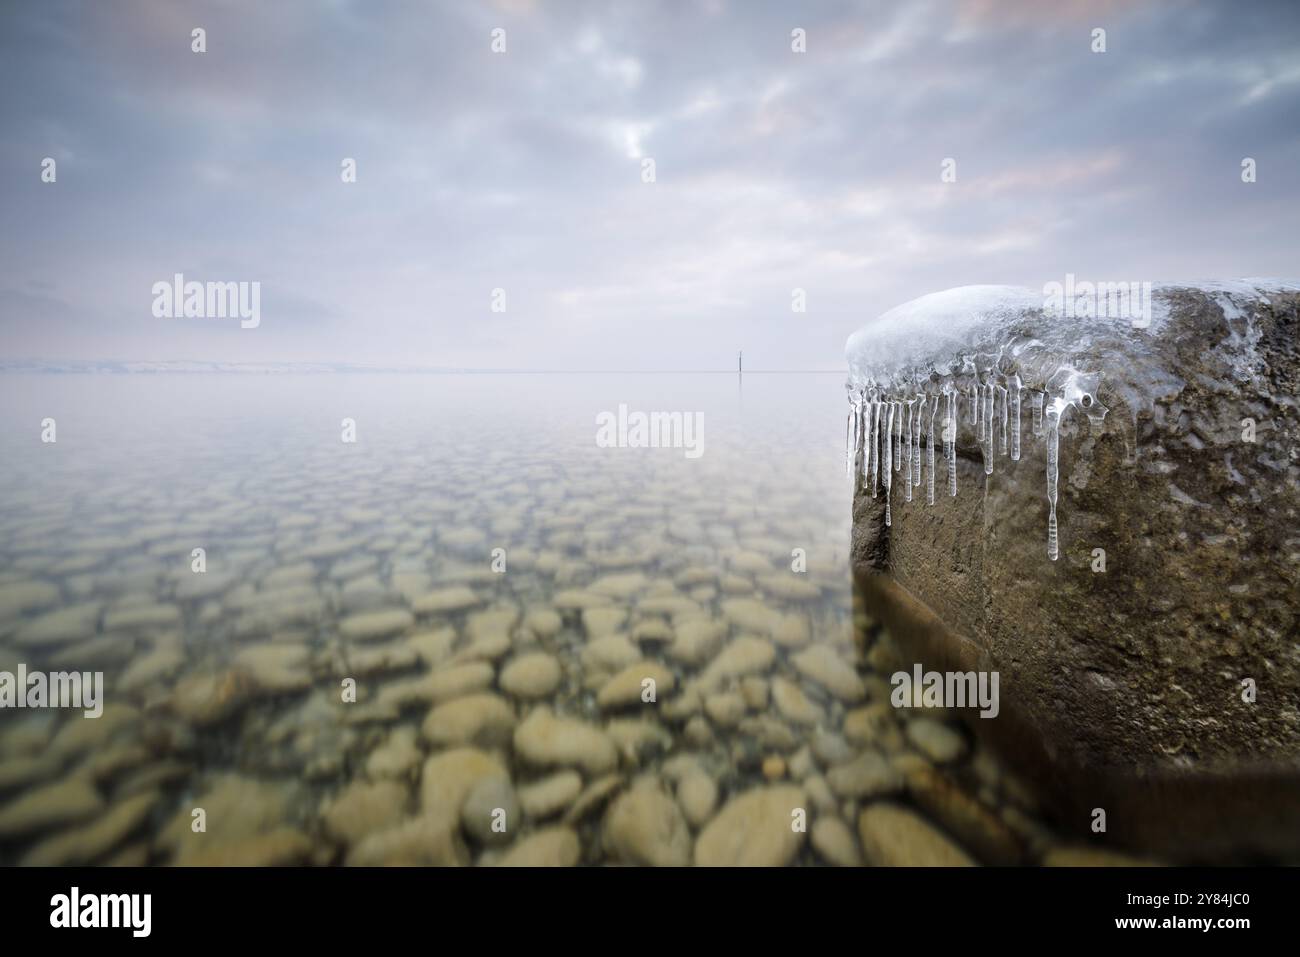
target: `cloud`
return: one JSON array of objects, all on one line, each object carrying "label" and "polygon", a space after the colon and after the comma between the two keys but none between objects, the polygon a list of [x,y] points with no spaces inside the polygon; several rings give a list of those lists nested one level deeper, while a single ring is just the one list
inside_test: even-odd
[{"label": "cloud", "polygon": [[[1300,79],[1294,60],[1300,15],[1293,4],[928,1],[897,5],[833,2],[799,10],[782,3],[550,4],[308,3],[7,4],[0,8],[0,321],[11,331],[44,314],[63,331],[7,333],[0,356],[245,359],[563,368],[724,368],[742,345],[755,366],[839,367],[843,339],[867,319],[910,297],[970,281],[1038,284],[1067,272],[1116,279],[1287,273],[1297,260]],[[174,273],[263,283],[263,323],[255,333],[159,324],[149,317],[149,284]],[[42,157],[59,158],[58,183],[39,182]],[[1258,160],[1259,183],[1240,183],[1241,157]],[[190,52],[190,30],[207,29],[208,53]],[[1090,52],[1092,27],[1107,29],[1107,53]],[[507,289],[507,313],[489,311],[491,289]],[[791,288],[806,290],[808,313],[790,312]],[[507,30],[508,53],[491,53],[491,30]],[[340,180],[344,157],[357,160],[357,183]],[[793,28],[807,31],[807,53],[790,50]],[[956,159],[957,182],[940,182],[943,159]],[[656,183],[641,182],[645,158],[656,161]]]}]

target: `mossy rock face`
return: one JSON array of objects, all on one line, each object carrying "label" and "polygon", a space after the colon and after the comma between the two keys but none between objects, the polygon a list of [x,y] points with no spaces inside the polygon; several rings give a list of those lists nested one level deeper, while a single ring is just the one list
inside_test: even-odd
[{"label": "mossy rock face", "polygon": [[[1171,781],[1184,792],[1199,781],[1269,781],[1272,794],[1300,805],[1300,655],[1296,654],[1300,597],[1300,286],[1239,283],[1155,290],[1156,321],[1148,327],[1091,319],[1075,323],[1025,306],[964,326],[970,338],[958,351],[991,359],[992,379],[1054,394],[1052,359],[1092,374],[1089,402],[1107,410],[1103,418],[1076,405],[1059,418],[1058,558],[1048,558],[1047,440],[1034,434],[1028,397],[1022,402],[1020,459],[1000,453],[1001,424],[995,424],[992,475],[985,472],[986,444],[960,404],[955,442],[957,496],[949,495],[944,449],[937,447],[935,502],[927,505],[927,474],[906,503],[895,471],[887,526],[883,490],[872,496],[862,479],[862,446],[853,506],[855,566],[891,629],[904,638],[909,660],[999,671],[1003,714],[976,730],[1009,740],[1047,766],[1041,777],[1061,782]],[[861,333],[851,341],[852,395],[900,396],[985,381],[954,372],[952,335],[939,342],[932,362],[909,360],[884,376]]]}]

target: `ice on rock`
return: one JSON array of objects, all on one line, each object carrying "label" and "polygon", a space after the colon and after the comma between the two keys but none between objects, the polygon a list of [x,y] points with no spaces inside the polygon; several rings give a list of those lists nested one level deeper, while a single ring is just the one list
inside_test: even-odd
[{"label": "ice on rock", "polygon": [[1059,429],[1061,410],[1055,404],[1047,410],[1047,495],[1049,503],[1048,536],[1048,558],[1054,562],[1059,557],[1057,516],[1056,511],[1058,492],[1059,448]]},{"label": "ice on rock", "polygon": [[879,480],[881,451],[879,447],[882,409],[881,403],[877,401],[872,401],[874,422],[872,436],[872,441],[874,450],[873,457],[872,480],[872,498],[876,497]]},{"label": "ice on rock", "polygon": [[914,403],[915,407],[915,425],[913,429],[911,438],[913,447],[912,454],[912,485],[919,486],[921,479],[921,470],[920,445],[922,418],[925,405],[924,396],[918,396]]},{"label": "ice on rock", "polygon": [[869,481],[871,456],[870,439],[870,403],[863,397],[858,406],[858,427],[859,441],[861,445],[861,476],[864,488]]},{"label": "ice on rock", "polygon": [[885,518],[887,528],[892,524],[892,519],[890,497],[893,448],[893,423],[896,403],[889,403],[888,437],[886,441],[884,472]]},{"label": "ice on rock", "polygon": [[[977,339],[981,328],[996,325],[999,318],[1010,317],[1042,309],[1043,296],[1031,290],[1008,286],[969,286],[927,295],[892,309],[851,336],[846,348],[852,374],[858,383],[890,381],[895,370],[910,367],[925,367],[937,361],[944,365],[940,374],[957,373],[968,353],[968,344]],[[957,363],[955,370],[949,363]]]},{"label": "ice on rock", "polygon": [[993,412],[993,386],[990,382],[985,387],[983,396],[981,436],[981,443],[985,474],[990,476],[993,472],[993,431],[994,427]]},{"label": "ice on rock", "polygon": [[1001,455],[1009,455],[1009,447],[1008,424],[1009,419],[1008,396],[1008,389],[998,384],[997,388],[998,400],[999,420],[1001,431]]},{"label": "ice on rock", "polygon": [[906,434],[904,438],[905,450],[905,466],[902,477],[904,489],[904,497],[906,502],[911,502],[912,498],[913,453],[913,443],[912,439],[914,412],[914,403],[909,401],[907,405],[907,417]]},{"label": "ice on rock", "polygon": [[894,424],[891,428],[891,460],[894,471],[900,471],[902,459],[901,452],[902,413],[902,403],[896,401],[891,403],[891,420]]},{"label": "ice on rock", "polygon": [[[1169,297],[1190,286],[1212,295],[1221,308],[1228,337],[1250,343],[1252,319],[1243,305],[1272,291],[1300,291],[1295,281],[1249,279],[1237,281],[1153,286],[1148,316],[1058,312],[1041,291],[1011,286],[967,286],[928,295],[892,309],[854,333],[847,342],[851,414],[864,422],[855,430],[862,450],[864,478],[874,497],[882,471],[886,526],[892,524],[891,488],[895,471],[903,483],[906,504],[927,468],[925,505],[933,506],[935,415],[943,401],[942,430],[950,496],[957,495],[957,445],[964,442],[978,447],[987,481],[995,481],[995,458],[1004,458],[1003,468],[1016,468],[1025,441],[1042,441],[1047,462],[1048,554],[1053,561],[1059,556],[1057,510],[1061,429],[1073,413],[1081,413],[1096,427],[1108,412],[1097,391],[1104,386],[1111,404],[1120,400],[1132,417],[1182,386],[1157,360],[1151,347],[1169,316]],[[1076,368],[1079,355],[1123,356],[1105,368]],[[1026,394],[1032,410],[1029,435],[1024,434],[1020,407]],[[923,431],[928,441],[924,463],[920,455]],[[1243,365],[1242,376],[1254,374]]]},{"label": "ice on rock", "polygon": [[947,410],[944,430],[945,454],[948,470],[950,496],[955,497],[957,493],[955,448],[955,438],[957,423],[957,413],[956,390],[950,383],[944,390],[947,397]]},{"label": "ice on rock", "polygon": [[1011,406],[1011,459],[1017,462],[1020,458],[1021,428],[1021,385],[1019,375],[1012,373],[1011,382],[1009,389]]},{"label": "ice on rock", "polygon": [[927,504],[934,505],[934,475],[935,463],[934,432],[935,418],[938,407],[938,397],[930,405],[930,416],[927,437],[927,462],[926,466],[927,476]]}]

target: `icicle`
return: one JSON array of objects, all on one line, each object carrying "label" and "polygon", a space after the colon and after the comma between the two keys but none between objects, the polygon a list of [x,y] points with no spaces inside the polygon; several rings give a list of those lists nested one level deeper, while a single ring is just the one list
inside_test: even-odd
[{"label": "icicle", "polygon": [[862,476],[864,491],[870,480],[870,464],[872,456],[872,435],[871,420],[874,403],[864,399],[862,421],[863,425],[862,434]]},{"label": "icicle", "polygon": [[1058,534],[1056,508],[1058,493],[1059,430],[1061,410],[1055,408],[1055,404],[1048,411],[1047,454],[1047,491],[1049,503],[1048,544],[1048,558],[1053,561],[1058,560]]},{"label": "icicle", "polygon": [[914,447],[912,457],[913,466],[911,478],[913,486],[919,486],[921,482],[921,435],[925,404],[925,397],[919,394],[917,399],[916,420],[913,438]]},{"label": "icicle", "polygon": [[1018,374],[1013,374],[1010,383],[1012,444],[1011,445],[1011,457],[1013,461],[1019,461],[1021,452],[1021,384]]},{"label": "icicle", "polygon": [[994,410],[993,393],[994,385],[990,382],[985,387],[984,402],[981,416],[982,422],[982,442],[981,446],[984,462],[984,470],[986,475],[991,475],[993,471],[993,414]]},{"label": "icicle", "polygon": [[1009,451],[1008,418],[1009,414],[1009,399],[1008,390],[998,385],[998,407],[1000,411],[1001,439],[1001,455],[1006,456]]},{"label": "icicle", "polygon": [[857,402],[854,407],[854,453],[853,458],[854,476],[856,481],[858,473],[858,465],[862,451],[863,442],[862,427],[863,402]]},{"label": "icicle", "polygon": [[957,404],[956,393],[955,389],[948,393],[948,415],[945,425],[945,453],[947,461],[950,497],[955,497],[957,493],[955,439],[957,428]]},{"label": "icicle", "polygon": [[896,444],[894,432],[894,413],[895,403],[892,399],[888,401],[888,407],[886,415],[887,425],[886,439],[890,447],[890,453],[887,459],[892,471],[893,464],[896,458]]},{"label": "icicle", "polygon": [[1042,420],[1043,408],[1045,393],[1035,390],[1032,396],[1032,409],[1033,413],[1032,422],[1032,431],[1034,436],[1041,436],[1043,433],[1043,424]]},{"label": "icicle", "polygon": [[852,444],[851,435],[853,415],[851,407],[846,416],[845,460],[846,468],[846,475],[851,475],[851,448]]},{"label": "icicle", "polygon": [[938,397],[935,397],[930,413],[927,448],[927,505],[933,506],[935,498],[935,480],[934,476],[935,462],[935,444],[934,427],[936,415],[938,408]]},{"label": "icicle", "polygon": [[903,419],[901,402],[896,401],[892,403],[891,416],[896,409],[896,425],[892,432],[893,456],[892,460],[894,471],[900,471],[902,463],[902,431]]},{"label": "icicle", "polygon": [[890,495],[891,489],[891,476],[893,460],[893,445],[892,438],[893,434],[896,402],[890,402],[889,409],[888,425],[890,440],[886,446],[886,456],[884,466],[885,520],[887,528],[892,524]]},{"label": "icicle", "polygon": [[906,447],[905,458],[905,465],[901,477],[903,483],[905,502],[911,502],[912,495],[913,450],[914,400],[906,403],[907,411],[906,434],[904,438],[904,443]]},{"label": "icicle", "polygon": [[980,426],[979,407],[979,390],[978,383],[972,385],[971,390],[971,424],[976,426],[977,430],[977,439]]},{"label": "icicle", "polygon": [[[865,486],[867,450],[867,417],[869,413],[869,404],[865,388],[861,395],[858,420],[858,445],[862,470],[861,475]],[[859,458],[855,457],[855,470],[858,466]]]},{"label": "icicle", "polygon": [[859,401],[855,418],[855,452],[853,462],[856,477],[860,455],[865,455],[865,442],[864,419],[866,405],[865,392]]},{"label": "icicle", "polygon": [[883,446],[881,428],[881,421],[883,413],[883,403],[878,401],[874,404],[874,426],[873,443],[875,447],[875,453],[873,461],[873,470],[871,486],[871,493],[874,500],[876,496],[879,483],[880,461],[883,452]]}]

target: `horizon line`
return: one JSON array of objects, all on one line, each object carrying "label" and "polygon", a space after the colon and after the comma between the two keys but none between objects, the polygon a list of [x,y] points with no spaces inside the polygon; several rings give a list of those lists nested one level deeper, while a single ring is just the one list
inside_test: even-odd
[{"label": "horizon line", "polygon": [[636,369],[461,367],[362,365],[353,363],[280,361],[160,360],[60,360],[38,359],[34,360],[0,360],[0,374],[204,374],[217,373],[248,374],[399,374],[434,375],[640,375],[684,374],[691,375],[798,374],[847,374],[847,367],[836,369],[817,368],[685,369],[662,368]]}]

